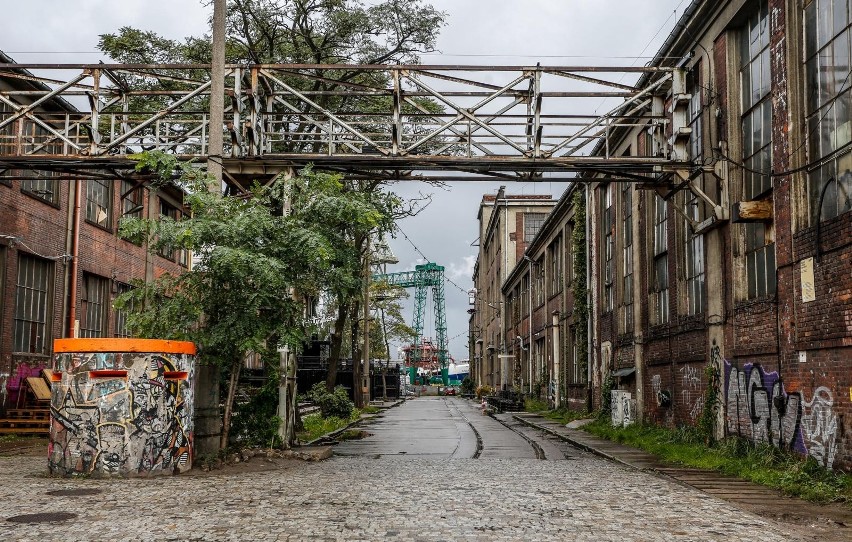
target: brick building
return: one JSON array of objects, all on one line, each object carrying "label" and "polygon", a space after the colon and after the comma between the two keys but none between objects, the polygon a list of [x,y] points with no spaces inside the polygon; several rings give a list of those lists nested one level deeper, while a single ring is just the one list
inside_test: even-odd
[{"label": "brick building", "polygon": [[[189,256],[185,251],[153,255],[143,245],[120,239],[117,234],[118,220],[123,216],[149,217],[168,216],[177,219],[183,214],[182,193],[176,188],[162,188],[156,191],[134,181],[105,178],[80,179],[54,172],[4,168],[0,173],[0,412],[24,400],[22,382],[50,364],[53,339],[77,335],[81,337],[126,336],[125,313],[112,308],[112,301],[136,279],[150,280],[164,273],[179,273],[190,265]],[[51,150],[68,143],[26,116],[0,128],[0,156],[14,154],[51,154]],[[38,106],[51,113],[57,125],[63,125],[67,113],[76,113],[73,105],[62,99],[52,99]],[[3,75],[0,85],[23,91],[31,90],[38,83]],[[12,148],[19,133],[24,134],[25,149]],[[0,111],[11,111],[13,106],[0,102]],[[0,53],[0,62],[11,63],[12,59]],[[18,104],[26,105],[26,93]],[[18,75],[27,76],[26,70],[18,70]]]},{"label": "brick building", "polygon": [[[827,467],[852,468],[852,192],[850,39],[852,15],[846,0],[762,0],[721,2],[693,0],[653,62],[657,65],[678,65],[686,69],[663,105],[669,128],[669,145],[661,145],[640,128],[625,129],[610,136],[609,152],[629,155],[655,146],[686,155],[695,166],[683,176],[640,183],[599,177],[592,179],[589,207],[592,310],[591,358],[595,403],[600,405],[601,389],[611,376],[615,387],[631,394],[637,419],[672,426],[698,423],[709,397],[718,395],[717,434],[739,435],[808,454]],[[718,374],[719,386],[708,387],[710,370]]]},{"label": "brick building", "polygon": [[494,389],[507,389],[514,378],[514,365],[508,358],[505,329],[500,323],[504,313],[501,286],[517,263],[521,259],[528,244],[536,235],[556,202],[550,195],[505,195],[505,187],[501,187],[497,195],[484,195],[478,210],[479,232],[479,251],[473,273],[474,293],[470,325],[471,349],[470,356],[472,377],[478,385],[489,385]]},{"label": "brick building", "polygon": [[575,196],[585,198],[582,186],[574,183],[562,196],[537,233],[527,245],[524,254],[502,285],[502,291],[506,306],[505,331],[507,350],[514,364],[512,387],[527,394],[545,399],[554,407],[565,406],[574,410],[585,410],[589,400],[587,362],[578,343],[585,340],[587,320],[575,307],[573,286],[578,278],[574,271],[574,257],[577,251],[585,252],[585,243],[577,247],[574,234],[575,228],[585,229],[585,222],[576,216]]}]

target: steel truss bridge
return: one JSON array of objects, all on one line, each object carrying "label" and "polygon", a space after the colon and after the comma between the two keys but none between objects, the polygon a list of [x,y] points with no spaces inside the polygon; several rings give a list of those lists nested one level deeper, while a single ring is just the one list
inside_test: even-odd
[{"label": "steel truss bridge", "polygon": [[[389,65],[279,65],[226,65],[225,75],[226,96],[225,149],[221,158],[227,176],[232,182],[273,175],[287,168],[300,168],[309,164],[364,179],[420,179],[434,172],[463,174],[464,179],[567,177],[592,171],[631,181],[690,169],[685,145],[676,141],[683,130],[664,107],[684,93],[684,73],[679,69],[659,67]],[[6,64],[0,64],[0,167],[55,171],[80,175],[129,168],[128,155],[145,150],[158,150],[189,158],[204,159],[208,157],[210,78],[210,65],[96,64]],[[651,143],[627,156],[610,154],[609,144],[613,131],[638,126],[647,128]],[[643,80],[641,87],[621,81]]]}]

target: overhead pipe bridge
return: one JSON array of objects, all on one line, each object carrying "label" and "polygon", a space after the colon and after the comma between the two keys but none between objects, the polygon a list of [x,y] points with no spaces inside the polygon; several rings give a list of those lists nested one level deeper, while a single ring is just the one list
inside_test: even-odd
[{"label": "overhead pipe bridge", "polygon": [[[222,160],[227,181],[238,186],[308,165],[362,179],[569,179],[581,173],[600,173],[619,180],[638,181],[693,169],[678,134],[683,128],[663,105],[676,103],[683,92],[683,72],[677,68],[653,67],[395,65],[278,65],[226,65],[227,106]],[[199,160],[208,158],[210,65],[94,64],[0,64],[0,167],[96,176],[131,168],[130,155],[147,150],[157,150]],[[649,144],[625,157],[609,151],[613,133],[638,126],[647,131]],[[647,82],[641,89],[622,82],[644,75]]]}]

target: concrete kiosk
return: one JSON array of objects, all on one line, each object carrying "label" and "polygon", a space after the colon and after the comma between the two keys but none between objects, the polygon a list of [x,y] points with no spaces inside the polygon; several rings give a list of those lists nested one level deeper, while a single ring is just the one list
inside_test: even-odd
[{"label": "concrete kiosk", "polygon": [[59,339],[54,341],[50,436],[48,458],[50,473],[63,475],[138,476],[181,473],[191,469],[193,450],[193,391],[196,349],[193,343],[166,340],[101,338],[97,339]]}]

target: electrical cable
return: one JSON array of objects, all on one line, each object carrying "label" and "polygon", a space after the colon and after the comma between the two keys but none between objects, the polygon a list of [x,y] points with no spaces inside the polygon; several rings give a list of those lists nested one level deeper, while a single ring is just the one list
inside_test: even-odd
[{"label": "electrical cable", "polygon": [[[398,224],[395,224],[395,227],[403,236],[419,255],[427,262],[433,261],[426,256],[414,243],[401,228]],[[453,285],[463,293],[468,294],[470,290],[466,290],[451,279],[445,275],[444,277],[445,281]]]},{"label": "electrical cable", "polygon": [[[852,141],[850,141],[828,154],[796,168],[791,169],[779,172],[767,172],[754,169],[747,166],[743,163],[735,160],[719,150],[719,155],[726,161],[746,171],[760,175],[774,177],[783,177],[819,166],[830,160],[852,146]],[[846,85],[852,75],[852,69],[850,69],[846,75],[837,96],[831,104],[822,115],[814,128],[807,133],[803,141],[784,158],[788,160],[804,146],[819,128],[822,122],[837,104],[839,95],[843,92],[850,89]]]}]

